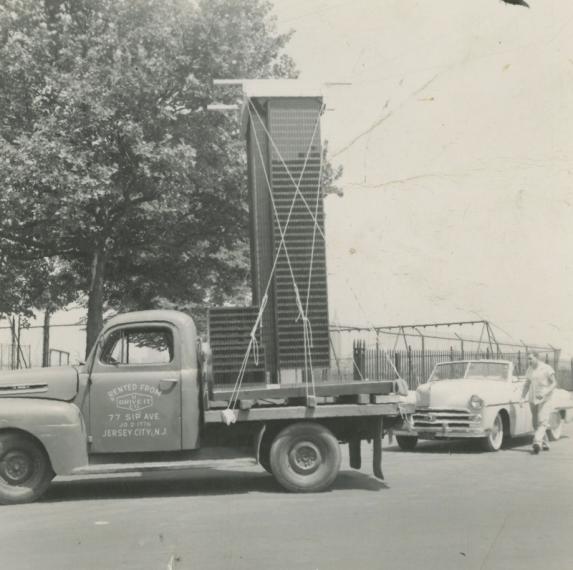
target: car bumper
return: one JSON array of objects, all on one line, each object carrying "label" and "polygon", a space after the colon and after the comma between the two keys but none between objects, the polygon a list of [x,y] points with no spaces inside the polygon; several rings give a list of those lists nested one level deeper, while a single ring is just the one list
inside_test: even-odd
[{"label": "car bumper", "polygon": [[421,439],[460,438],[480,438],[487,437],[492,430],[489,428],[485,428],[483,424],[483,420],[466,421],[466,425],[459,425],[460,421],[456,421],[456,425],[451,425],[447,422],[438,421],[435,425],[431,425],[416,426],[412,420],[403,422],[401,426],[393,430],[394,435],[417,437]]},{"label": "car bumper", "polygon": [[463,438],[480,438],[487,437],[491,430],[487,430],[482,428],[457,428],[437,427],[435,428],[424,428],[423,430],[407,429],[401,428],[393,430],[394,435],[417,437],[420,439],[446,439],[450,438],[454,439]]}]

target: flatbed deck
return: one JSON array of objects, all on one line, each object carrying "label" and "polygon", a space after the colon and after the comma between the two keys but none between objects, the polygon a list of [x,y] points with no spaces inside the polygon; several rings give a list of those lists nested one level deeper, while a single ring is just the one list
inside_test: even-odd
[{"label": "flatbed deck", "polygon": [[[323,404],[315,407],[299,406],[279,406],[257,407],[243,410],[239,409],[234,410],[237,422],[281,420],[304,419],[319,419],[339,417],[395,416],[402,414],[413,413],[415,407],[411,404],[406,404],[401,400],[395,398],[383,403],[355,404]],[[206,424],[213,423],[221,423],[221,410],[209,410],[204,413],[204,420]]]},{"label": "flatbed deck", "polygon": [[[245,384],[241,386],[238,395],[239,400],[247,399],[252,400],[272,398],[272,399],[305,398],[309,393],[317,397],[331,397],[348,396],[364,394],[375,395],[390,395],[394,390],[394,380],[377,380],[375,381],[360,381],[340,383],[326,382],[316,382],[314,390],[305,384]],[[221,401],[230,400],[233,395],[233,386],[227,386],[213,387],[212,400]]]}]

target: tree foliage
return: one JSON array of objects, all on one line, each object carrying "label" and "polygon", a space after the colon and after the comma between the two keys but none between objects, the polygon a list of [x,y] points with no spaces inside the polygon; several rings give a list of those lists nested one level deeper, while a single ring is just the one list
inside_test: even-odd
[{"label": "tree foliage", "polygon": [[6,258],[27,261],[55,258],[77,273],[80,287],[88,294],[88,346],[92,343],[102,323],[102,311],[105,300],[118,307],[150,307],[159,299],[197,303],[234,293],[248,272],[243,148],[235,116],[208,112],[207,105],[215,99],[211,79],[221,77],[282,77],[294,75],[293,63],[283,52],[289,36],[276,33],[269,4],[258,0],[206,0],[198,3],[186,0],[7,0],[0,7],[0,206],[0,246]]}]

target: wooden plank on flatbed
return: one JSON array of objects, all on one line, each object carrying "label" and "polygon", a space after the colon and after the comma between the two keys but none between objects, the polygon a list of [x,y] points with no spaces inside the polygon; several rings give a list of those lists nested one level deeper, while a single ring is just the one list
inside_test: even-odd
[{"label": "wooden plank on flatbed", "polygon": [[[393,389],[394,382],[390,380],[383,380],[379,381],[361,381],[342,383],[316,383],[312,393],[318,397],[329,397],[363,394],[389,394]],[[244,399],[289,398],[305,398],[308,392],[308,387],[304,384],[293,384],[259,385],[244,385],[240,388],[238,399]],[[233,394],[233,387],[227,386],[225,387],[214,387],[213,394],[213,400],[230,400]]]},{"label": "wooden plank on flatbed", "polygon": [[[256,408],[252,408],[248,410],[234,410],[238,422],[247,421],[263,421],[297,419],[315,419],[335,417],[353,417],[398,415],[400,411],[399,403],[387,403],[385,404],[355,404],[323,405],[312,408],[304,406],[291,406]],[[204,411],[204,423],[222,423],[220,410]]]}]

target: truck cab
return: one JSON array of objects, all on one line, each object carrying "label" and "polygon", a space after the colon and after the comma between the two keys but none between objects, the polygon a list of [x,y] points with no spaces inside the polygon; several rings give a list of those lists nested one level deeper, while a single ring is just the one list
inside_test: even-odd
[{"label": "truck cab", "polygon": [[197,349],[198,341],[194,322],[188,315],[174,311],[146,311],[125,314],[110,320],[92,351],[86,364],[79,372],[79,389],[75,402],[85,419],[88,433],[88,450],[90,454],[138,452],[175,451],[195,449],[199,447],[200,427],[200,394],[201,390]]}]

